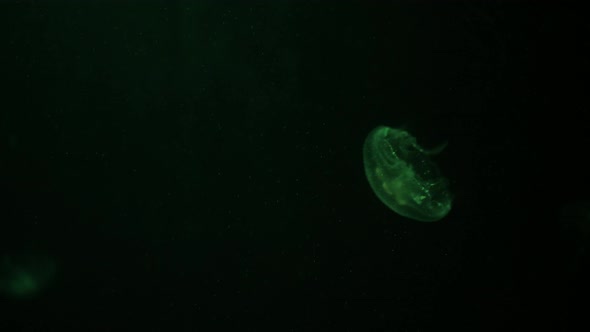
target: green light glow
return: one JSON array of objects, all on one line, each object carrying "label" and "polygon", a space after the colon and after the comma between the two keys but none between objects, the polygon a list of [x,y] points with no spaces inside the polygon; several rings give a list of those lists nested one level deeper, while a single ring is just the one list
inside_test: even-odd
[{"label": "green light glow", "polygon": [[54,261],[44,256],[19,255],[15,256],[10,256],[6,255],[0,259],[0,293],[16,298],[28,298],[35,295],[43,289],[54,277],[56,270],[56,265]]}]

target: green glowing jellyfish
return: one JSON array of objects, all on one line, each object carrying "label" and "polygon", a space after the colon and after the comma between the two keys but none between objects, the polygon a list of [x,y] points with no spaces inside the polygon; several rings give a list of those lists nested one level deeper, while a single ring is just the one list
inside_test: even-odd
[{"label": "green glowing jellyfish", "polygon": [[56,270],[56,265],[54,261],[44,256],[32,255],[5,255],[0,260],[0,293],[11,297],[24,299],[29,298],[35,295],[44,288],[54,277]]},{"label": "green glowing jellyfish", "polygon": [[417,144],[417,140],[406,131],[383,126],[379,126],[370,132],[364,143],[363,154],[365,171],[369,184],[379,199],[387,206],[397,213],[405,217],[420,221],[438,221],[447,215],[451,208],[452,196],[448,188],[448,181],[441,175],[437,166],[430,160],[429,156],[441,152],[445,145],[431,151],[425,150]]}]

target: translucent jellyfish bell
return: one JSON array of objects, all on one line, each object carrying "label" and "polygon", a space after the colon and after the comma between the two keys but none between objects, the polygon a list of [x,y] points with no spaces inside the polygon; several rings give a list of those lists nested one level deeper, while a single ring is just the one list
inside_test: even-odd
[{"label": "translucent jellyfish bell", "polygon": [[[448,187],[448,182],[440,173],[439,169],[428,157],[434,153],[425,150],[417,144],[417,140],[406,131],[383,126],[379,126],[370,132],[364,143],[363,154],[365,171],[369,184],[379,199],[387,206],[397,213],[405,217],[420,221],[438,221],[449,213],[452,203],[452,196]],[[439,153],[444,146],[434,152]]]}]

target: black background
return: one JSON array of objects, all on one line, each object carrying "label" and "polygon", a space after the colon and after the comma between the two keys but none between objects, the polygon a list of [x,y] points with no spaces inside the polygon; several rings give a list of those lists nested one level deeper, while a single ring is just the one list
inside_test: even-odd
[{"label": "black background", "polygon": [[[55,275],[30,297],[16,298],[5,291],[0,320],[7,330],[59,330],[69,326],[112,330],[122,319],[143,330],[161,330],[155,322],[164,322],[172,330],[195,330],[239,322],[241,329],[250,330],[246,322],[280,319],[274,330],[353,329],[347,322],[354,316],[367,329],[398,331],[572,329],[586,308],[576,302],[585,298],[590,199],[588,193],[587,132],[588,22],[577,3],[510,2],[278,1],[134,2],[16,1],[0,3],[0,97],[0,172],[1,188],[0,253],[5,258],[42,257],[56,265]],[[451,214],[437,223],[421,223],[398,216],[375,198],[364,176],[361,147],[368,132],[378,125],[406,128],[426,148],[447,141],[449,146],[434,159],[450,182],[455,199]],[[293,307],[306,312],[292,316]]]}]

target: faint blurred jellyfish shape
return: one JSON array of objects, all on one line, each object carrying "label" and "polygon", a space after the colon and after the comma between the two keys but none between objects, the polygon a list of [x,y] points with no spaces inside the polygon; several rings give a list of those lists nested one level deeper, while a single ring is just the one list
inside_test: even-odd
[{"label": "faint blurred jellyfish shape", "polygon": [[576,247],[578,254],[587,255],[590,251],[590,199],[583,199],[581,200],[573,201],[566,204],[562,207],[560,219],[561,219],[561,231],[563,236],[567,239],[567,243]]},{"label": "faint blurred jellyfish shape", "polygon": [[46,256],[40,255],[21,254],[19,255],[4,255],[0,260],[0,293],[13,298],[26,299],[34,296],[44,289],[54,277],[56,272],[56,265],[54,261]]}]

